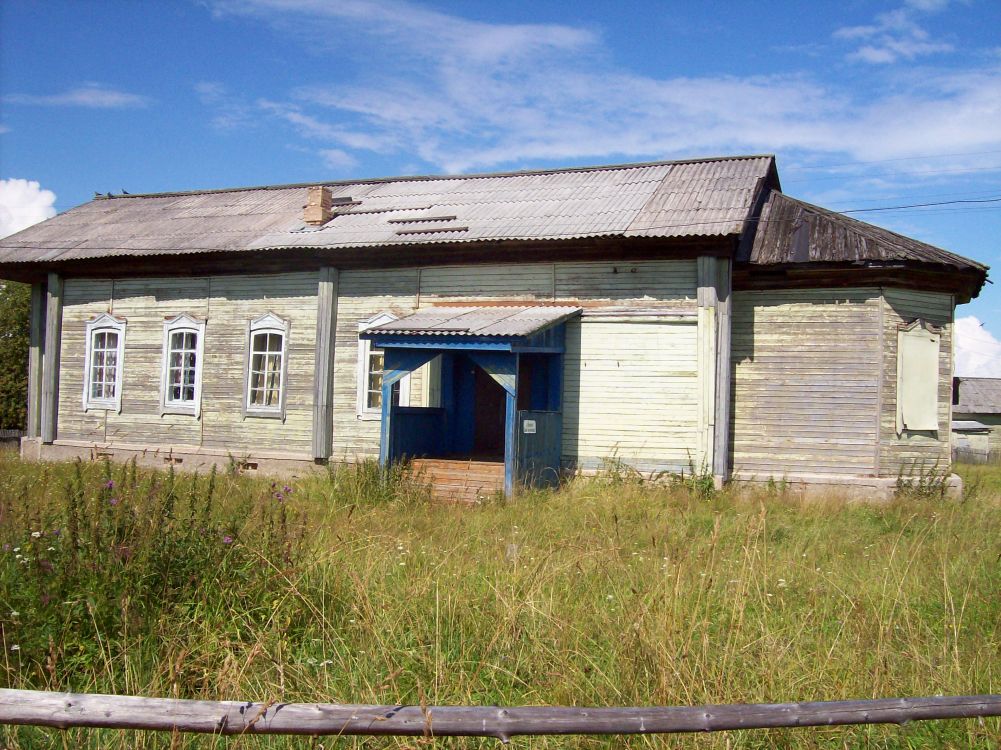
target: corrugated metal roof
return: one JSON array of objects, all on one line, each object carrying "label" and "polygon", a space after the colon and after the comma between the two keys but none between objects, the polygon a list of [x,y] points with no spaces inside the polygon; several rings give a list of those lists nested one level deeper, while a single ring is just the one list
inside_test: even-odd
[{"label": "corrugated metal roof", "polygon": [[817,262],[913,261],[966,269],[986,271],[986,266],[936,247],[870,224],[798,200],[778,192],[772,192],[762,212],[749,258],[740,258],[757,265]]},{"label": "corrugated metal roof", "polygon": [[532,335],[578,315],[582,312],[582,308],[567,306],[501,306],[493,307],[482,306],[478,307],[432,307],[365,331],[365,337],[380,334],[444,336],[464,336],[510,338],[518,338]]},{"label": "corrugated metal roof", "polygon": [[990,426],[977,421],[967,420],[954,420],[951,424],[952,431],[967,432],[990,432],[991,430]]},{"label": "corrugated metal roof", "polygon": [[302,218],[308,185],[172,194],[118,196],[97,199],[0,241],[0,263],[51,261],[109,257],[293,248],[352,248],[516,240],[554,240],[604,236],[645,237],[724,236],[741,234],[752,210],[754,195],[764,181],[775,180],[773,156],[737,157],[518,173],[360,181],[329,184],[333,197],[358,202],[343,209],[321,229],[304,225]]},{"label": "corrugated metal roof", "polygon": [[955,379],[958,390],[958,403],[953,406],[953,413],[978,414],[1001,414],[1001,378],[979,378],[959,377]]}]

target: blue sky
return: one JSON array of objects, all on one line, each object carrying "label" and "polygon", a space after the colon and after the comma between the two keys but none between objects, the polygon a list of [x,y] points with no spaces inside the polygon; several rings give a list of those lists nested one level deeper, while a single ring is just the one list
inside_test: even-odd
[{"label": "blue sky", "polygon": [[[699,4],[622,0],[618,3],[505,0],[490,2],[375,2],[371,0],[36,1],[8,0],[0,5],[0,179],[0,219],[23,223],[86,201],[97,191],[146,192],[377,176],[595,164],[738,153],[776,153],[785,192],[837,210],[1001,198],[1001,3],[996,0],[808,3]],[[1001,201],[858,213],[854,215],[1001,268]],[[989,286],[979,299],[958,311],[964,318],[960,372],[1001,375],[1001,290]]]}]

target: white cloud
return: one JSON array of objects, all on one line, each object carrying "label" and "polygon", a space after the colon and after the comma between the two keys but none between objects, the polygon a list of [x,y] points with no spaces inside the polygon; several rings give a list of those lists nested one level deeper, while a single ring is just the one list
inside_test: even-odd
[{"label": "white cloud", "polygon": [[975,377],[1001,377],[1001,341],[985,328],[982,322],[976,316],[966,316],[955,320],[955,357],[956,355],[955,372],[956,376]]},{"label": "white cloud", "polygon": [[[485,24],[397,0],[377,3],[366,0],[221,0],[214,5],[218,12],[251,15],[280,29],[305,48],[338,40],[342,61],[364,60],[363,73],[330,76],[330,82],[299,86],[285,97],[257,101],[257,110],[293,127],[301,136],[346,153],[366,151],[417,158],[439,170],[460,171],[567,161],[662,158],[726,152],[778,151],[859,160],[909,158],[928,153],[930,144],[940,153],[1001,150],[1001,56],[983,56],[975,69],[898,70],[865,87],[805,75],[653,77],[616,69],[596,32],[561,24]],[[914,0],[905,8],[885,14],[872,26],[839,30],[840,39],[871,45],[884,28],[911,35],[887,48],[895,56],[909,55],[905,39],[923,43],[909,15],[938,8],[943,0]],[[968,163],[956,158],[949,167],[1001,167],[1001,153]],[[920,172],[922,162],[900,166],[898,171]],[[327,61],[335,51],[324,48]]]},{"label": "white cloud", "polygon": [[212,125],[221,130],[234,130],[250,126],[254,121],[255,111],[253,106],[249,105],[238,96],[233,95],[223,83],[215,81],[203,81],[195,84],[194,89],[201,102],[215,111],[212,121]]},{"label": "white cloud", "polygon": [[903,7],[877,15],[874,24],[838,28],[832,36],[836,39],[863,44],[847,54],[847,59],[875,64],[888,64],[903,60],[910,61],[922,56],[953,51],[953,45],[932,40],[928,32],[917,22],[916,17],[919,13],[928,13],[940,11],[948,4],[947,0],[909,0]]},{"label": "white cloud", "polygon": [[107,109],[135,108],[148,106],[152,101],[147,97],[111,88],[99,83],[88,82],[82,85],[60,93],[47,95],[19,94],[10,94],[2,97],[6,103],[46,106],[62,106]]},{"label": "white cloud", "polygon": [[15,178],[11,179],[0,179],[0,237],[5,237],[43,220],[56,215],[54,204],[57,196],[50,190],[42,189],[39,182]]},{"label": "white cloud", "polygon": [[321,156],[325,165],[329,168],[335,170],[345,170],[357,166],[357,160],[352,156],[346,152],[340,149],[325,149],[320,151]]}]

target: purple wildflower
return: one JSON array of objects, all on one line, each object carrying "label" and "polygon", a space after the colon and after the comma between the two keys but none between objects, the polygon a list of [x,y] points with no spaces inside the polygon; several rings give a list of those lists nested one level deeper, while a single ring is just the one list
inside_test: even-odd
[{"label": "purple wildflower", "polygon": [[224,537],[223,535],[222,542],[225,544],[230,544],[234,541],[233,537],[229,535],[225,535]]}]

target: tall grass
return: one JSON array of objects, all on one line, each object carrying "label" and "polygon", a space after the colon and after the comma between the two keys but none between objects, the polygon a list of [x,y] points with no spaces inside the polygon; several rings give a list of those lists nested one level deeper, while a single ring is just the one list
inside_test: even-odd
[{"label": "tall grass", "polygon": [[[760,494],[710,493],[690,482],[658,487],[624,474],[573,483],[559,492],[529,493],[510,503],[461,508],[428,504],[426,489],[401,474],[387,478],[370,464],[286,483],[242,477],[173,475],[120,466],[29,464],[3,456],[0,466],[0,592],[5,686],[219,699],[455,704],[668,705],[1001,692],[1001,495],[985,479],[976,484],[978,495],[963,502],[910,500],[881,505],[795,500],[777,488]],[[1001,736],[998,720],[917,723],[899,727],[830,728],[633,738],[522,738],[513,743],[528,747],[996,747]],[[231,739],[129,733],[5,728],[0,738],[7,747],[298,747],[303,740],[262,737]],[[337,745],[414,747],[417,740],[344,738]],[[444,747],[492,746],[493,740],[452,740]]]}]

